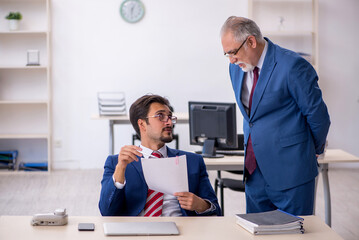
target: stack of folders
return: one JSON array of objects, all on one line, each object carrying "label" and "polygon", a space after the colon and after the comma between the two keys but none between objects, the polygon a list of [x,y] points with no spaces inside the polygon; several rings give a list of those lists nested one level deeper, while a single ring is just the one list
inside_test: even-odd
[{"label": "stack of folders", "polygon": [[99,112],[100,116],[107,116],[126,115],[126,109],[125,96],[123,92],[99,92],[98,95],[98,100]]},{"label": "stack of folders", "polygon": [[0,169],[16,170],[16,161],[18,153],[19,152],[15,150],[13,151],[0,151]]},{"label": "stack of folders", "polygon": [[290,214],[281,210],[277,209],[272,211],[258,213],[242,214],[236,214],[237,221],[235,222],[245,229],[253,234],[257,235],[266,234],[285,234],[300,233],[304,233],[303,223],[304,219]]},{"label": "stack of folders", "polygon": [[19,170],[30,171],[47,171],[48,169],[48,163],[46,162],[37,162],[27,163],[21,162],[19,165]]}]

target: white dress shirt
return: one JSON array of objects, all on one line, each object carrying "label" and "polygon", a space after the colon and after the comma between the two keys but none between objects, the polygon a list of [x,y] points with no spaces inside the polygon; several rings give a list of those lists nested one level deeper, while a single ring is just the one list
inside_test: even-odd
[{"label": "white dress shirt", "polygon": [[[249,71],[251,72],[246,72],[243,80],[242,89],[242,94],[241,99],[242,103],[246,110],[247,114],[249,113],[249,101],[250,95],[254,80],[254,76],[253,71]],[[258,69],[258,75],[259,77],[262,68],[266,53],[267,53],[268,45],[267,41],[265,41],[265,46],[262,53],[260,58],[256,66]]]}]

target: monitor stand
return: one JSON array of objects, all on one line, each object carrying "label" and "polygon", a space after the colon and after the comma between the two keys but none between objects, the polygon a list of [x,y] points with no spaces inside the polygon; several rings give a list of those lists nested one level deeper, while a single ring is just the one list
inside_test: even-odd
[{"label": "monitor stand", "polygon": [[201,155],[204,157],[209,158],[220,158],[224,157],[224,155],[218,154],[216,154],[215,144],[215,140],[213,139],[206,139],[204,142],[202,153]]}]

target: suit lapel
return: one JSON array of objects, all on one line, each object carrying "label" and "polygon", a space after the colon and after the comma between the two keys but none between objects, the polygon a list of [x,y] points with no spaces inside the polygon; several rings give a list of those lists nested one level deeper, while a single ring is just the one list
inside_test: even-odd
[{"label": "suit lapel", "polygon": [[250,120],[254,115],[257,109],[259,103],[263,95],[265,89],[268,83],[274,69],[276,65],[275,53],[275,49],[274,44],[267,39],[268,43],[268,48],[260,74],[258,80],[253,96],[252,103]]},{"label": "suit lapel", "polygon": [[140,157],[136,157],[140,160],[137,162],[136,161],[132,162],[132,163],[134,167],[137,171],[142,180],[145,182],[144,175],[143,176],[143,171],[141,162],[141,158]]},{"label": "suit lapel", "polygon": [[168,157],[174,157],[179,155],[179,151],[175,149],[172,149],[166,146],[167,150],[167,153]]}]

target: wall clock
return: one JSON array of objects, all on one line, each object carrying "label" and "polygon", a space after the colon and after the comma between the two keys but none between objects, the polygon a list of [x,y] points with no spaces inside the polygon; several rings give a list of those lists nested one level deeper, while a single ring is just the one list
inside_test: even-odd
[{"label": "wall clock", "polygon": [[143,18],[145,11],[145,9],[143,3],[139,0],[126,0],[121,4],[120,9],[120,13],[123,19],[128,22],[131,23],[135,23],[139,21]]}]

